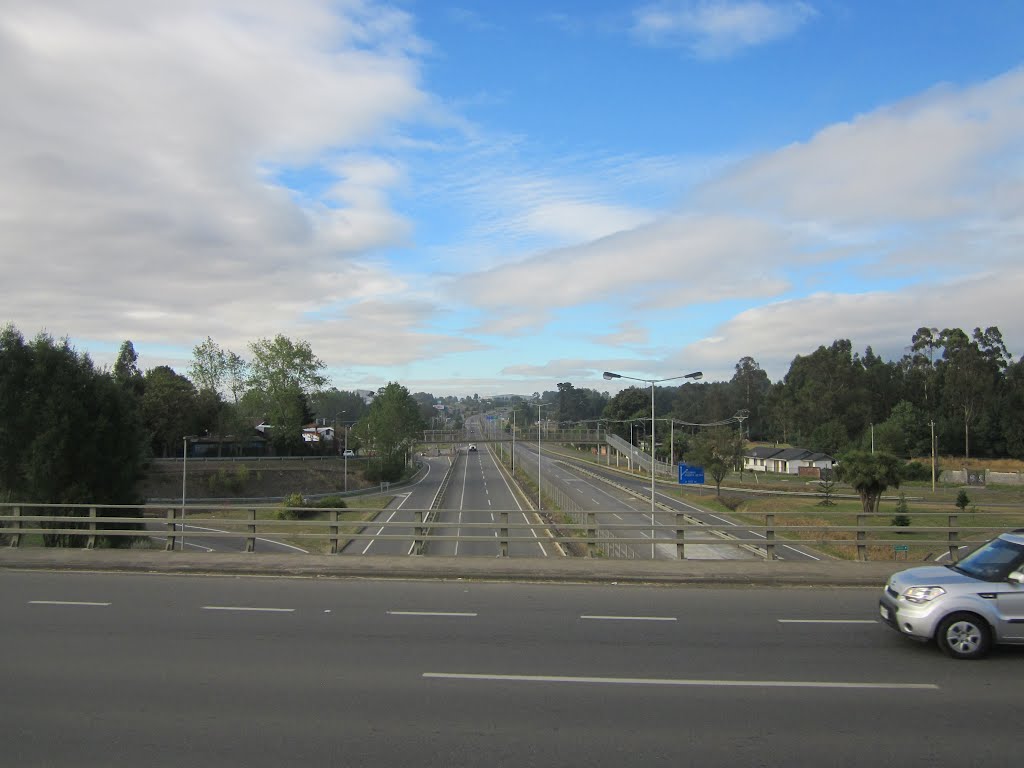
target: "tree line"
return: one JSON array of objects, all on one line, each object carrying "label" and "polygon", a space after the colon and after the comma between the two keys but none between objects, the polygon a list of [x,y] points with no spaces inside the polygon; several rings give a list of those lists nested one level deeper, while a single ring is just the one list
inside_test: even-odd
[{"label": "tree line", "polygon": [[[0,331],[0,499],[51,502],[136,503],[139,479],[149,458],[180,455],[185,436],[219,437],[218,445],[230,445],[230,437],[251,436],[257,422],[272,425],[266,436],[272,451],[282,456],[304,450],[301,427],[317,419],[346,435],[352,448],[371,450],[378,459],[372,471],[387,480],[401,473],[407,451],[428,427],[460,428],[463,416],[495,407],[495,400],[414,393],[392,382],[371,395],[326,387],[325,366],[306,342],[281,335],[249,343],[245,356],[222,347],[209,338],[194,347],[186,375],[164,365],[141,371],[132,341],[122,343],[112,370],[100,369],[67,342],[42,334],[28,341],[10,324]],[[739,359],[730,380],[655,388],[655,417],[676,422],[677,455],[672,457],[659,425],[658,458],[676,460],[692,449],[701,426],[744,416],[739,426],[745,439],[793,444],[835,455],[871,448],[903,457],[929,455],[933,429],[939,451],[968,457],[1024,456],[1024,362],[1013,360],[998,328],[953,329],[918,328],[900,359],[884,361],[870,349],[854,353],[850,340],[837,340],[806,355],[796,355],[783,379],[773,383],[752,356]],[[638,443],[650,436],[650,390],[633,386],[613,395],[560,382],[555,389],[505,401],[521,430],[545,419],[564,424],[603,421],[605,429]]]}]

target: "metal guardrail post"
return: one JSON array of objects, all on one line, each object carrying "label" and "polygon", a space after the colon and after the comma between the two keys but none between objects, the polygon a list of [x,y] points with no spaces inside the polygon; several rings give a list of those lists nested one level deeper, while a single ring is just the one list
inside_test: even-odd
[{"label": "metal guardrail post", "polygon": [[414,544],[413,553],[416,555],[422,555],[424,550],[425,542],[425,530],[423,525],[424,515],[423,510],[414,510],[415,525],[414,530]]},{"label": "metal guardrail post", "polygon": [[251,553],[255,551],[256,531],[256,526],[255,522],[256,518],[256,509],[248,509],[248,520],[250,521],[247,527],[249,535],[246,539],[246,552]]},{"label": "metal guardrail post", "polygon": [[500,512],[500,549],[502,557],[509,557],[509,512],[504,510]]},{"label": "metal guardrail post", "polygon": [[330,554],[337,554],[339,545],[339,529],[338,525],[339,517],[339,511],[336,509],[330,511],[330,520],[331,524],[330,529]]},{"label": "metal guardrail post", "polygon": [[685,514],[677,511],[676,516],[676,527],[677,555],[678,559],[683,560],[685,559],[685,531],[684,527],[685,523]]},{"label": "metal guardrail post", "polygon": [[[959,533],[954,531],[948,531],[948,549],[950,558],[954,562],[958,562],[959,542]],[[948,516],[948,526],[952,528],[956,527],[958,523],[958,515],[954,514]]]},{"label": "metal guardrail post", "polygon": [[175,518],[176,510],[172,508],[167,509],[166,524],[167,535],[166,539],[167,543],[165,547],[165,551],[174,551],[176,544],[176,529]]},{"label": "metal guardrail post", "polygon": [[90,507],[89,512],[89,516],[90,520],[89,525],[89,529],[90,533],[87,538],[86,543],[86,549],[94,549],[96,544],[96,521],[97,511],[95,507]]},{"label": "metal guardrail post", "polygon": [[775,549],[775,532],[774,528],[775,522],[775,515],[771,513],[766,513],[765,518],[765,523],[766,529],[765,533],[766,545],[766,560],[776,560]]},{"label": "metal guardrail post", "polygon": [[592,558],[596,556],[597,545],[595,539],[597,538],[596,521],[596,512],[587,510],[586,514],[587,534],[587,545],[588,557]]},{"label": "metal guardrail post", "polygon": [[[20,547],[21,538],[22,534],[20,532],[22,529],[21,522],[16,520],[12,524],[12,530],[15,531],[11,535],[10,546],[16,548]],[[14,517],[21,517],[21,507],[14,507],[12,513]]]},{"label": "metal guardrail post", "polygon": [[859,529],[856,533],[857,545],[857,560],[863,562],[868,560],[866,543],[867,533],[861,528],[865,523],[865,516],[862,514],[857,514],[857,525]]}]

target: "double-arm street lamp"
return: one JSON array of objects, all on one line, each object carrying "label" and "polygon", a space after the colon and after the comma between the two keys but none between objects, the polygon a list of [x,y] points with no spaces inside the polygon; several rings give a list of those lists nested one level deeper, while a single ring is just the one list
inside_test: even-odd
[{"label": "double-arm street lamp", "polygon": [[702,372],[698,371],[679,376],[660,379],[646,379],[627,376],[613,372],[605,371],[603,375],[604,380],[625,379],[647,383],[650,387],[651,399],[651,447],[650,462],[651,484],[651,555],[653,560],[656,554],[655,541],[655,426],[655,384],[680,379],[700,380],[703,376]]}]

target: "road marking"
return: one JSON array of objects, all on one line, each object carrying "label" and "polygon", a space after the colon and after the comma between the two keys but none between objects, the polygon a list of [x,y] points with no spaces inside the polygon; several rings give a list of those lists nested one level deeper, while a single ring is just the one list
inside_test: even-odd
[{"label": "road marking", "polygon": [[385,612],[389,615],[404,616],[448,617],[475,617],[479,615],[475,612],[441,612],[419,611],[389,611]]},{"label": "road marking", "polygon": [[422,678],[476,681],[553,683],[576,683],[618,685],[675,686],[771,688],[853,689],[910,690],[939,690],[939,686],[934,684],[907,683],[800,681],[686,679],[634,678],[548,676],[534,675],[468,674],[462,673],[424,672]]},{"label": "road marking", "polygon": [[72,606],[87,606],[100,607],[111,606],[110,602],[73,601],[42,600],[32,600],[27,603],[33,605],[49,605]]},{"label": "road marking", "polygon": [[602,620],[625,621],[658,621],[673,622],[678,621],[676,617],[640,616],[620,616],[598,615],[581,615],[580,618],[586,620]]},{"label": "road marking", "polygon": [[221,611],[252,612],[259,612],[282,613],[295,612],[294,608],[251,607],[237,606],[202,606],[202,610]]},{"label": "road marking", "polygon": [[[272,539],[260,537],[255,537],[255,541],[259,541],[273,544],[291,549],[309,555],[309,551],[296,546]],[[198,526],[187,523],[185,527],[201,531],[227,533],[229,532],[238,533],[238,531],[227,531],[220,529]],[[244,533],[239,536],[244,538]],[[262,523],[267,521],[258,521]]]},{"label": "road marking", "polygon": [[778,623],[791,624],[874,624],[879,623],[875,620],[871,619],[848,620],[827,619],[778,619]]}]

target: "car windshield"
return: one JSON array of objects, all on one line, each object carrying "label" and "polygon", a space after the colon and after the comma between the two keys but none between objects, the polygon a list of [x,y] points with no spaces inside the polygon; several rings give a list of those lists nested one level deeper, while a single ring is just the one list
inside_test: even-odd
[{"label": "car windshield", "polygon": [[996,538],[973,552],[952,567],[958,571],[979,579],[989,581],[1004,581],[1011,572],[1021,567],[1024,562],[1024,547],[1002,539]]}]

